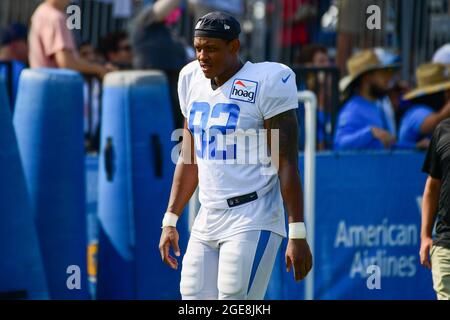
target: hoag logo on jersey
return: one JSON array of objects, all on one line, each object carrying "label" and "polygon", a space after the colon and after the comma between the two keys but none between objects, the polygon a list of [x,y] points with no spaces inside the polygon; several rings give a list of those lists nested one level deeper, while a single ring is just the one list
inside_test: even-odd
[{"label": "hoag logo on jersey", "polygon": [[258,86],[258,82],[252,81],[251,80],[235,79],[231,90],[230,99],[232,99],[251,103],[255,103],[256,99],[257,92]]}]

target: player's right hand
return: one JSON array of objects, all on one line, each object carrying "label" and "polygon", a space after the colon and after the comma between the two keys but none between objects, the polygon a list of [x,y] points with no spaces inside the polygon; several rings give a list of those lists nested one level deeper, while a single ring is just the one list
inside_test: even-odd
[{"label": "player's right hand", "polygon": [[159,245],[160,255],[161,253],[161,258],[167,265],[176,270],[178,267],[178,261],[168,253],[172,245],[175,256],[179,257],[181,255],[178,243],[179,239],[179,234],[175,227],[163,227]]}]

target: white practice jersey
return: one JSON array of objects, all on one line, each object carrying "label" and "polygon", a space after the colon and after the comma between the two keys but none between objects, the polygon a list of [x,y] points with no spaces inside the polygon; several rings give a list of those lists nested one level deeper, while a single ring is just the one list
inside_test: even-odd
[{"label": "white practice jersey", "polygon": [[[294,72],[288,67],[282,64],[269,62],[255,63],[247,62],[237,73],[221,86],[214,91],[211,86],[211,80],[204,76],[198,61],[193,61],[184,67],[180,74],[178,89],[181,110],[188,123],[188,127],[194,137],[199,179],[199,199],[203,209],[199,212],[215,209],[227,211],[234,208],[230,204],[230,199],[240,196],[256,193],[258,198],[255,202],[259,202],[266,196],[275,194],[278,199],[271,199],[274,208],[281,216],[284,231],[284,215],[277,173],[270,169],[267,142],[267,135],[264,129],[264,121],[288,110],[298,108],[296,80]],[[262,217],[255,216],[245,220],[244,224],[258,224],[258,229],[266,229]],[[284,234],[278,226],[275,232]],[[240,220],[240,229],[245,228]],[[241,210],[244,205],[234,207]],[[258,221],[251,221],[254,217]],[[275,223],[272,218],[270,224]],[[276,223],[281,226],[280,221]],[[253,215],[258,213],[248,213]]]}]

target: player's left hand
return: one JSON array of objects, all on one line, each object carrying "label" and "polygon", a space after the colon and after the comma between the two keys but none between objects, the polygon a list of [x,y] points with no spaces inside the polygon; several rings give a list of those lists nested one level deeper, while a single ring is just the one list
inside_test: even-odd
[{"label": "player's left hand", "polygon": [[294,269],[294,277],[296,282],[303,280],[308,274],[312,267],[313,261],[311,252],[308,244],[306,240],[302,239],[290,239],[286,251],[286,262],[287,272],[290,272],[292,265]]}]

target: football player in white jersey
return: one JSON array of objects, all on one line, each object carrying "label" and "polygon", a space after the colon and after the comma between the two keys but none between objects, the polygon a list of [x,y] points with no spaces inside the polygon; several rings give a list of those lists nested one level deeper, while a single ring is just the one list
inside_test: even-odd
[{"label": "football player in white jersey", "polygon": [[[303,195],[298,169],[297,130],[296,109],[298,105],[295,75],[291,69],[282,64],[266,62],[254,64],[250,62],[242,63],[239,58],[239,22],[228,14],[217,12],[212,12],[200,18],[195,27],[194,42],[197,60],[184,67],[180,74],[178,88],[181,110],[185,118],[184,132],[179,161],[175,170],[168,207],[163,219],[159,249],[163,261],[174,269],[178,269],[178,260],[168,253],[172,246],[176,258],[180,256],[176,223],[181,213],[198,186],[201,207],[194,223],[186,252],[182,262],[180,290],[183,299],[243,299],[259,300],[264,298],[276,256],[282,240],[286,236],[284,210],[288,213],[289,240],[285,257],[288,272],[293,269],[296,282],[304,279],[312,267],[312,256],[307,242],[303,214]],[[276,143],[273,137],[278,137],[278,154],[272,153],[269,158],[276,165],[268,166],[260,155],[268,152]],[[270,171],[268,167],[279,169]]]}]

